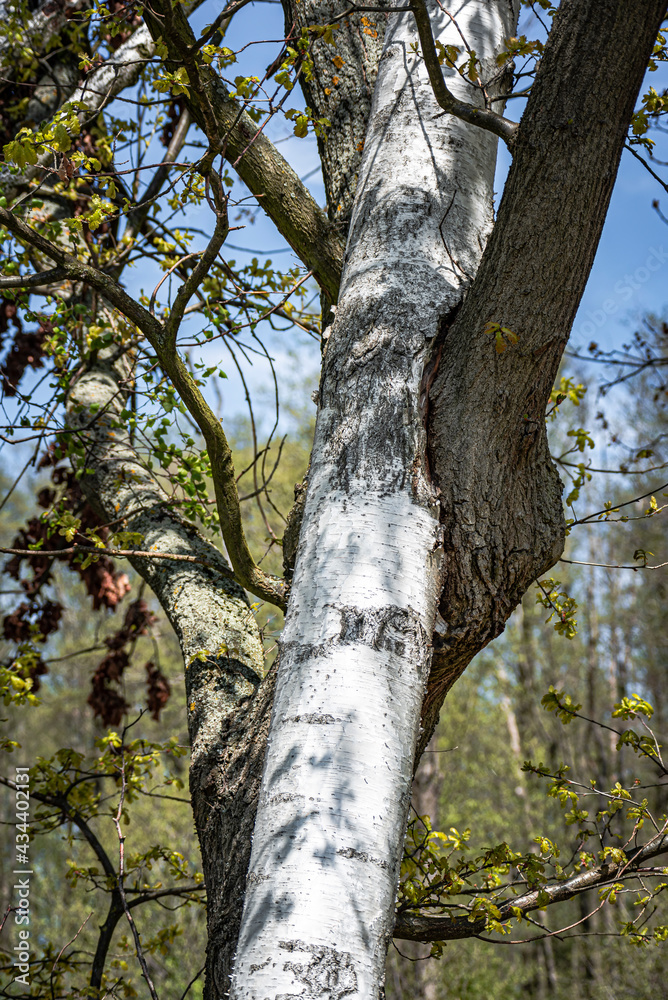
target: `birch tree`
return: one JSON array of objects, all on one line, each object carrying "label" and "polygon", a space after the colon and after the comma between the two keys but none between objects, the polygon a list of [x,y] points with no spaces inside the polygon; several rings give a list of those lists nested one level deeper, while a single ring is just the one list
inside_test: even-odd
[{"label": "birch tree", "polygon": [[[60,381],[56,406],[34,429],[41,434],[64,411],[58,456],[67,455],[95,521],[85,524],[52,505],[53,522],[75,560],[125,556],[155,594],[180,640],[191,746],[190,788],[206,878],[209,934],[206,997],[380,997],[386,951],[392,936],[429,940],[473,934],[476,923],[396,919],[394,908],[412,775],[434,728],[446,693],[478,651],[499,634],[528,587],[557,561],[565,544],[561,484],[546,441],[545,409],[598,243],[647,62],[663,54],[664,1],[539,4],[552,21],[545,43],[517,38],[518,0],[462,0],[452,7],[421,0],[402,6],[284,0],[287,46],[263,77],[227,78],[236,55],[225,46],[225,30],[246,2],[229,3],[198,36],[189,20],[194,8],[166,0],[142,7],[67,8],[69,27],[46,8],[8,29],[5,194],[0,214],[8,254],[0,289],[41,326]],[[252,327],[271,314],[309,318],[285,303],[303,281],[293,273],[273,280],[268,291],[226,264],[232,177],[240,178],[318,284],[322,295],[322,365],[312,459],[283,538],[284,576],[264,571],[244,533],[233,457],[223,425],[212,408],[207,380],[184,354],[193,319],[231,336],[230,302],[242,299]],[[109,113],[139,85],[155,101],[163,94],[175,118],[165,157],[144,183],[138,166],[128,182],[111,134],[124,131]],[[157,463],[138,444],[137,387],[145,372],[156,372],[162,400],[180,406],[206,445],[197,463],[155,436]],[[298,135],[316,131],[328,206],[322,210],[265,130],[299,79],[308,106],[286,112]],[[153,208],[164,191],[174,210],[207,203],[211,221],[202,250],[194,253]],[[268,671],[249,594],[286,612],[278,662]],[[166,284],[131,296],[125,269],[139,253],[163,253]],[[505,116],[514,81],[513,58],[540,56],[519,123]],[[495,221],[493,182],[499,138],[513,156]],[[156,468],[161,464],[188,486],[180,509]],[[656,93],[633,122],[637,135],[664,106]],[[66,29],[79,61],[48,54]],[[215,490],[215,519],[205,501],[207,476]]]}]

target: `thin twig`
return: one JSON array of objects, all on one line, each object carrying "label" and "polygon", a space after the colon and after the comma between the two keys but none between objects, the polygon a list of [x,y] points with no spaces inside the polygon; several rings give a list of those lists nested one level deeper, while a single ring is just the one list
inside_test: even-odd
[{"label": "thin twig", "polygon": [[58,963],[66,948],[70,946],[77,938],[93,914],[92,911],[85,919],[71,940],[66,943],[61,949],[56,958],[53,964],[50,975],[50,988],[52,1000],[55,1000],[54,977],[55,970]]},{"label": "thin twig", "polygon": [[114,820],[119,844],[119,867],[117,879],[117,885],[122,905],[129,923],[135,944],[135,951],[142,970],[142,974],[147,984],[152,1000],[159,1000],[156,990],[149,973],[138,930],[130,911],[125,892],[124,883],[124,849],[125,839],[121,827],[121,820],[125,798],[127,781],[125,767],[125,754],[121,747],[121,761],[119,769],[121,780],[121,788],[118,807]]},{"label": "thin twig", "polygon": [[624,147],[627,150],[642,164],[649,173],[663,188],[668,193],[668,185],[649,165],[635,150],[630,144],[626,143]]},{"label": "thin twig", "polygon": [[184,1000],[193,985],[202,974],[207,966],[203,966],[188,984],[185,990],[181,996],[180,1000]]},{"label": "thin twig", "polygon": [[625,564],[602,564],[591,562],[573,560],[562,558],[559,561],[563,563],[609,569],[630,569],[635,571],[642,570],[655,570],[668,566],[668,562],[655,565],[651,565],[643,564],[639,565]]},{"label": "thin twig", "polygon": [[[139,558],[162,559],[192,563],[212,567],[211,563],[198,557],[184,554],[166,553],[145,550],[117,549],[79,545],[75,545],[64,549],[48,550],[17,549],[4,547],[0,547],[0,553],[30,557],[47,556],[51,558],[63,557],[75,554],[95,554],[129,558],[134,557]],[[228,569],[229,576],[234,575]]]},{"label": "thin twig", "polygon": [[580,519],[576,519],[571,526],[587,523],[593,519],[606,514],[611,514],[617,511],[621,508],[640,501],[661,491],[668,488],[668,482],[657,488],[633,499],[616,505],[612,507],[597,511]]}]

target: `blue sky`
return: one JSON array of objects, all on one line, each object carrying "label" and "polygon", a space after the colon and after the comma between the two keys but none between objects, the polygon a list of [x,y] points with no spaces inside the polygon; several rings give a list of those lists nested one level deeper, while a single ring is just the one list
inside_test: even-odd
[{"label": "blue sky", "polygon": [[[625,152],[595,262],[573,329],[570,348],[584,351],[592,339],[605,349],[622,344],[630,335],[644,311],[662,312],[668,303],[668,229],[651,206],[652,200],[662,198],[668,215],[668,196],[630,153]],[[282,9],[278,2],[249,5],[234,19],[224,42],[237,50],[258,32],[258,17],[262,19],[261,35],[274,41],[248,47],[228,75],[260,73],[274,59],[284,32]],[[273,334],[266,340],[282,378],[303,379],[305,399],[317,383],[319,347],[309,338],[287,334],[284,338]],[[324,194],[315,139],[294,139],[291,123],[276,117],[266,130],[309,187],[318,202],[324,205]],[[299,263],[262,211],[258,211],[254,226],[232,233],[226,246],[229,256],[241,262],[253,256],[231,248],[246,247],[253,251],[271,250],[275,265],[283,267]],[[128,289],[137,295],[141,287],[150,294],[160,275],[149,261],[126,274]],[[218,384],[223,393],[223,412],[226,417],[244,411],[243,391],[236,378]],[[256,361],[248,373],[249,384],[255,393],[271,385],[268,365]],[[509,163],[509,154],[500,143],[496,190],[501,191]],[[193,21],[197,32],[214,16],[219,5],[204,4]],[[648,82],[660,90],[668,83],[668,74],[662,69],[648,76]],[[191,214],[189,222],[210,227],[210,213],[204,209]],[[220,358],[220,345],[214,341],[203,354],[208,364]],[[303,107],[303,98],[297,88],[288,100],[288,106]],[[521,101],[512,102],[506,113],[511,117],[521,114]],[[161,148],[156,147],[156,160],[161,154]]]},{"label": "blue sky", "polygon": [[[630,152],[625,151],[595,261],[572,332],[570,346],[574,350],[585,350],[592,339],[607,349],[621,345],[632,332],[644,312],[661,313],[668,304],[668,228],[652,208],[652,200],[664,198],[664,207],[668,216],[668,196]],[[302,176],[317,169],[307,182],[317,201],[324,204],[324,190],[319,172],[315,140],[290,139],[290,124],[277,122],[270,133],[272,138],[281,140],[280,149]],[[254,228],[234,235],[230,242],[238,246],[282,248],[283,244],[268,220],[260,212]],[[226,41],[234,49],[248,36],[249,24],[254,18],[251,5],[248,9],[247,21],[240,19],[230,29]],[[278,38],[282,31],[282,15],[280,5],[262,6],[267,36],[274,30]],[[506,147],[500,142],[496,188],[501,193],[510,160]],[[647,75],[645,86],[651,85],[660,91],[668,85],[668,73],[661,65],[658,71]],[[511,117],[520,114],[524,101],[510,103],[506,113]],[[657,149],[659,158],[668,151],[668,144],[658,135]],[[247,61],[240,61],[240,72],[250,72],[252,50],[248,50]],[[520,28],[530,34],[537,27],[526,22]],[[285,253],[275,260],[284,264],[292,255]],[[302,96],[295,92],[293,105],[298,107]],[[272,60],[273,49],[267,46],[267,64]],[[252,65],[266,65],[254,56]]]},{"label": "blue sky", "polygon": [[[571,346],[586,345],[591,338],[616,347],[627,337],[643,312],[662,312],[668,303],[668,228],[650,205],[663,194],[664,208],[668,198],[648,172],[629,152],[625,150],[595,262],[573,329]],[[610,316],[604,318],[606,308]]]}]

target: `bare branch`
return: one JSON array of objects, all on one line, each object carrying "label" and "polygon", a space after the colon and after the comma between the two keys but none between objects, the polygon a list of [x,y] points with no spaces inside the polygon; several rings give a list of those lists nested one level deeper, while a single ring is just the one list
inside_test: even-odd
[{"label": "bare branch", "polygon": [[627,150],[640,162],[656,182],[657,181],[665,191],[668,192],[668,183],[662,179],[638,153],[629,143],[626,143],[624,147]]},{"label": "bare branch", "polygon": [[121,827],[121,820],[124,808],[127,783],[124,752],[121,748],[121,761],[119,769],[121,780],[121,788],[117,811],[113,819],[117,834],[119,846],[119,868],[117,878],[117,885],[123,909],[127,918],[135,944],[135,951],[142,970],[142,974],[147,984],[152,1000],[158,1000],[158,996],[149,973],[138,930],[131,913],[126,897],[124,884],[125,870],[124,850],[125,840]]},{"label": "bare branch", "polygon": [[9,288],[32,288],[49,285],[67,279],[68,275],[66,271],[62,268],[57,268],[29,275],[20,275],[0,276],[0,289]]},{"label": "bare branch", "polygon": [[214,192],[217,216],[214,232],[208,245],[190,274],[181,286],[171,307],[169,316],[165,323],[165,332],[167,341],[170,345],[175,343],[178,330],[187,304],[207,274],[214,262],[229,232],[229,226],[227,208],[227,201],[223,194],[219,178],[213,172],[210,179]]},{"label": "bare branch", "polygon": [[223,83],[209,66],[203,62],[197,48],[197,42],[181,4],[170,5],[156,0],[152,12],[145,8],[144,17],[154,39],[162,38],[174,63],[186,66],[190,83],[185,98],[194,119],[206,134],[210,147],[198,168],[207,175],[216,155],[222,153],[234,166],[240,177],[285,238],[333,301],[337,299],[345,245],[336,228],[317,204],[306,186],[248,114],[229,96]]},{"label": "bare branch", "polygon": [[[66,557],[75,554],[83,554],[87,555],[96,554],[122,558],[163,559],[174,561],[193,563],[213,568],[213,564],[195,556],[182,554],[130,549],[119,549],[89,546],[80,544],[61,549],[51,550],[36,549],[38,550],[8,548],[0,547],[0,552],[4,554],[17,555],[28,557],[43,557],[47,555],[54,558]],[[216,570],[220,572],[220,565],[215,565]],[[233,576],[231,570],[228,575]]]},{"label": "bare branch", "polygon": [[181,114],[166,152],[164,160],[156,169],[147,189],[137,205],[128,213],[128,223],[124,235],[126,241],[143,228],[153,203],[160,193],[174,163],[185,143],[188,131],[192,120],[189,112],[186,108]]},{"label": "bare branch", "polygon": [[54,975],[56,967],[65,950],[75,941],[93,914],[89,913],[75,934],[60,950],[53,964],[50,975],[50,988],[52,1000],[55,1000],[54,981]]},{"label": "bare branch", "polygon": [[412,0],[411,9],[414,15],[419,34],[422,53],[437,102],[445,111],[464,121],[491,132],[503,139],[512,152],[519,125],[492,111],[458,100],[451,92],[446,85],[438,58],[431,27],[431,23],[425,0]]},{"label": "bare branch", "polygon": [[[81,813],[67,801],[66,797],[62,795],[51,795],[31,790],[30,794],[32,798],[47,805],[52,805],[61,811],[62,815],[77,826],[93,851],[106,875],[111,878],[116,878],[116,872],[107,853]],[[0,784],[16,791],[16,783],[0,775]]]},{"label": "bare branch", "polygon": [[590,562],[573,560],[561,558],[559,562],[575,565],[580,565],[610,569],[630,569],[635,571],[642,570],[655,570],[668,566],[668,562],[654,565],[641,564],[637,565],[629,564],[602,564]]}]

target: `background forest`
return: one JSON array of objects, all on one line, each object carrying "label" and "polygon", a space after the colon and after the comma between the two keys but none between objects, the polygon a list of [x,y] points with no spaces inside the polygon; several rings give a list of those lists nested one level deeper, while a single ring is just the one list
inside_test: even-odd
[{"label": "background forest", "polygon": [[[639,822],[662,824],[666,811],[665,772],[635,745],[617,746],[625,724],[610,717],[615,705],[637,696],[654,706],[653,717],[643,716],[660,743],[667,729],[664,676],[667,648],[665,570],[643,570],[664,557],[661,477],[666,461],[665,365],[668,327],[652,318],[622,351],[603,354],[593,347],[589,364],[572,359],[551,414],[552,449],[571,488],[571,517],[586,521],[573,532],[555,587],[529,592],[502,636],[478,657],[449,695],[440,725],[416,777],[401,900],[419,883],[428,821],[463,858],[502,844],[553,865],[579,851],[626,845]],[[35,873],[33,899],[42,963],[30,996],[86,996],[91,960],[108,926],[105,984],[111,996],[144,996],[131,930],[122,912],[114,913],[111,880],[74,815],[89,817],[88,827],[115,871],[118,864],[117,813],[124,832],[128,895],[152,979],[162,1000],[201,996],[201,971],[206,939],[198,849],[187,792],[186,732],[179,651],[166,622],[136,578],[113,577],[111,606],[94,614],[83,581],[62,566],[49,593],[65,610],[59,629],[41,641],[33,683],[42,707],[11,704],[4,733],[20,745],[11,763],[39,763],[42,800],[30,855]],[[666,996],[666,907],[661,890],[644,891],[641,877],[634,884],[594,891],[536,913],[509,937],[499,933],[433,948],[406,942],[390,949],[386,994],[394,999],[536,997],[638,998]],[[277,511],[286,511],[307,463],[311,431],[310,404],[294,405],[271,488],[272,511],[247,502],[247,531],[257,549],[285,530]],[[3,474],[2,544],[9,547],[30,513],[34,492],[48,488],[52,469],[23,478],[17,487]],[[6,664],[23,634],[15,611],[23,593],[7,574],[2,593]],[[551,687],[580,707],[579,714],[604,725],[545,710],[540,701]],[[115,703],[95,701],[94,677],[116,657]],[[12,897],[12,840],[2,837],[2,900]],[[136,747],[124,763],[127,782],[119,779],[118,751],[108,734],[126,726],[124,744]],[[236,443],[251,456],[255,426],[247,419],[237,419]],[[12,955],[4,950],[2,996],[22,996],[12,981]],[[270,655],[280,623],[273,610],[266,615],[265,642]],[[647,810],[628,818],[629,795]],[[252,472],[241,481],[242,492],[253,493]],[[290,395],[297,404],[307,391],[296,385]],[[586,467],[619,470],[613,476],[586,471]],[[267,562],[280,558],[280,548],[270,545]],[[654,489],[656,494],[614,509]]]}]

